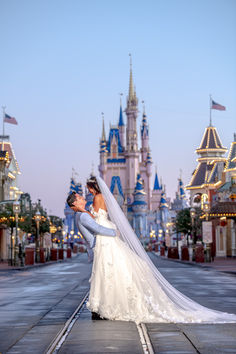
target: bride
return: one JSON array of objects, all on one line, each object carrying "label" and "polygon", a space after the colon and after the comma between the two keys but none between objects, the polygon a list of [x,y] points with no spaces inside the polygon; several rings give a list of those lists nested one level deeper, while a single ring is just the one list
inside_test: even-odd
[{"label": "bride", "polygon": [[87,186],[89,190],[94,196],[94,201],[90,211],[96,222],[106,227],[118,229],[118,237],[111,238],[105,237],[97,237],[94,252],[94,261],[90,281],[91,285],[89,298],[87,306],[90,311],[99,313],[101,317],[112,320],[133,321],[138,324],[142,322],[187,323],[236,323],[236,315],[207,308],[195,302],[180,292],[167,281],[156,268],[143,248],[138,238],[135,234],[128,221],[114,197],[105,183],[100,177],[91,177],[87,182]]}]

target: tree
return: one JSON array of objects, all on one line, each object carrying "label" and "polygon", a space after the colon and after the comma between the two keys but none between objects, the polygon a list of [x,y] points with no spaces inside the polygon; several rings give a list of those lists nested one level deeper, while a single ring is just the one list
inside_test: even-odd
[{"label": "tree", "polygon": [[175,220],[175,231],[179,233],[190,234],[192,230],[191,218],[190,214],[190,210],[191,209],[187,208],[178,212],[178,213]]},{"label": "tree", "polygon": [[202,221],[201,217],[203,213],[201,209],[202,208],[195,208],[195,212],[196,212],[193,225],[192,226],[192,222],[190,212],[190,208],[186,208],[180,211],[179,211],[176,217],[175,222],[175,231],[184,233],[184,235],[188,235],[193,234],[194,238],[194,243],[196,243],[197,239],[202,237],[201,236],[202,225]]}]

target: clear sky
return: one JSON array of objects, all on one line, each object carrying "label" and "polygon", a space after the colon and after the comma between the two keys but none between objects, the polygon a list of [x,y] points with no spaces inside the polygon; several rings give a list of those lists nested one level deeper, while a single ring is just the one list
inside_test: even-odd
[{"label": "clear sky", "polygon": [[144,99],[150,130],[150,145],[153,161],[157,166],[158,174],[166,185],[167,196],[174,197],[180,168],[183,172],[183,182],[187,184],[196,165],[195,149],[199,144],[205,128],[209,122],[209,94],[219,103],[226,106],[226,112],[213,111],[213,123],[217,128],[224,146],[229,147],[236,129],[236,0],[164,0],[160,1],[120,0],[85,0],[0,0],[0,41],[1,45],[0,64],[0,106],[7,105],[7,113],[17,118],[19,126],[6,124],[6,132],[10,137],[21,171],[20,186],[24,192],[29,192],[34,201],[39,198],[50,213],[63,216],[64,202],[68,192],[72,168],[76,169],[82,183],[89,176],[93,161],[97,172],[99,140],[101,133],[101,112],[104,112],[106,129],[108,134],[109,122],[117,123],[119,111],[119,93],[123,92],[123,109],[125,106],[129,75],[129,53],[132,53],[134,80],[139,100],[140,115],[138,121],[138,131],[141,123],[142,101]]}]

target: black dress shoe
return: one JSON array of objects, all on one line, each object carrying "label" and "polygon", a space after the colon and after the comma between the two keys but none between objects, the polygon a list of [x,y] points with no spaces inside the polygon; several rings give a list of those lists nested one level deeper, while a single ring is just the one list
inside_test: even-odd
[{"label": "black dress shoe", "polygon": [[98,313],[94,312],[92,312],[92,320],[107,320],[104,318],[100,317],[100,315]]}]

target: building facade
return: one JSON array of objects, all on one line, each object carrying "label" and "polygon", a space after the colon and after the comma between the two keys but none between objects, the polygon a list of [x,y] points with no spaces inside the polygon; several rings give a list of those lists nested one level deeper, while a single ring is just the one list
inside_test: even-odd
[{"label": "building facade", "polygon": [[[3,136],[0,145],[0,179],[1,183],[0,188],[0,202],[4,203],[9,200],[9,203],[13,203],[13,201],[18,200],[22,192],[19,187],[18,178],[20,171],[16,157],[11,143],[8,136]],[[0,230],[0,261],[6,261],[9,257],[10,233],[6,226],[1,225]]]}]

